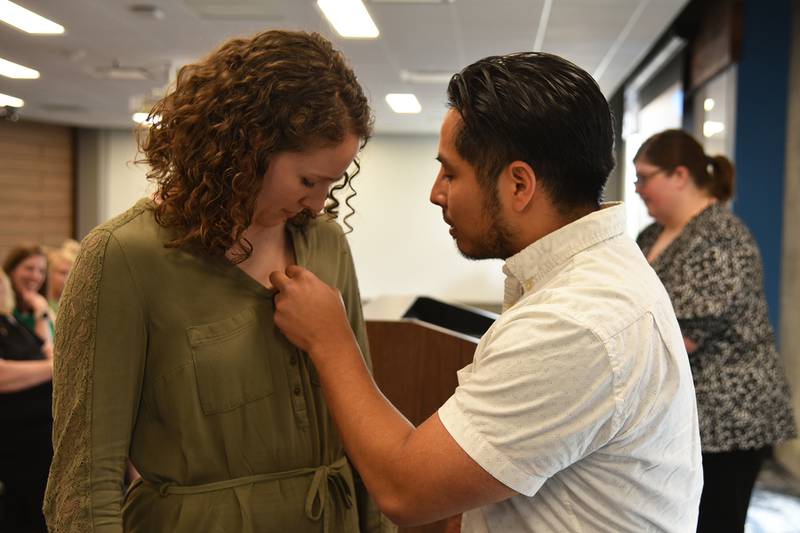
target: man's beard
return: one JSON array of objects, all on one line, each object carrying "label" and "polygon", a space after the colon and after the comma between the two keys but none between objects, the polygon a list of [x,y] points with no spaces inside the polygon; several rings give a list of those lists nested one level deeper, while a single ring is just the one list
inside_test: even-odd
[{"label": "man's beard", "polygon": [[471,260],[492,259],[506,259],[515,254],[511,242],[511,230],[503,218],[501,213],[499,200],[495,191],[484,191],[484,208],[485,218],[488,222],[486,229],[486,235],[479,241],[474,241],[476,249],[468,253],[459,248],[459,252],[466,258]]}]

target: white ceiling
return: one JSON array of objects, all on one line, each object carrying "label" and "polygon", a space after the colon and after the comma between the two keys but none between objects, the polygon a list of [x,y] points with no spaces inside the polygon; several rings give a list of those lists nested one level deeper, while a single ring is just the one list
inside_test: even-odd
[{"label": "white ceiling", "polygon": [[[486,56],[533,49],[541,41],[541,50],[565,56],[594,75],[607,97],[611,95],[688,0],[446,0],[436,3],[408,0],[369,0],[365,2],[382,35],[376,40],[346,40],[338,37],[311,0],[14,0],[22,5],[66,27],[64,35],[30,35],[0,22],[0,57],[41,71],[38,80],[16,80],[0,77],[0,92],[25,99],[26,105],[19,111],[23,119],[96,127],[132,127],[132,109],[164,88],[176,67],[204,56],[225,39],[270,28],[302,29],[321,32],[346,54],[367,91],[376,114],[376,130],[380,133],[437,133],[444,110],[446,81],[425,82],[408,81],[402,72],[451,74],[473,61]],[[424,108],[419,115],[395,115],[388,107],[383,97],[390,92],[414,92]],[[147,69],[151,79],[132,81],[110,80],[96,73],[115,65]],[[165,16],[160,19],[144,17],[129,10],[135,3],[159,6]],[[199,12],[214,13],[214,17],[202,16]]]}]

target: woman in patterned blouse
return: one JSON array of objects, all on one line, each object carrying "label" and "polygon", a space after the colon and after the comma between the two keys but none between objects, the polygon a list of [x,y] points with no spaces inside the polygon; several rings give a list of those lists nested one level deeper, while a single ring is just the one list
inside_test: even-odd
[{"label": "woman in patterned blouse", "polygon": [[756,243],[744,224],[725,205],[734,192],[734,168],[725,156],[708,157],[695,138],[680,130],[668,130],[653,136],[644,142],[634,158],[637,176],[636,189],[655,222],[643,230],[637,241],[669,293],[683,333],[695,383],[702,446],[705,484],[700,505],[698,531],[743,532],[751,492],[762,462],[773,444],[796,435],[786,379],[777,354],[763,289],[761,259]]}]

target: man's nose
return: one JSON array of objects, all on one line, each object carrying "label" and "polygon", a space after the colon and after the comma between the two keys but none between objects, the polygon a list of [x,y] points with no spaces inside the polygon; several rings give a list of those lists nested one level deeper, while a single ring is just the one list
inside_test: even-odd
[{"label": "man's nose", "polygon": [[429,198],[430,202],[443,208],[446,204],[446,186],[445,180],[443,180],[438,175],[432,187]]}]

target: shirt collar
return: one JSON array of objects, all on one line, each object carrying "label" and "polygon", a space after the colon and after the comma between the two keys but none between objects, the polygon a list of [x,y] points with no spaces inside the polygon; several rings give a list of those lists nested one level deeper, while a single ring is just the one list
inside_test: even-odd
[{"label": "shirt collar", "polygon": [[533,289],[543,277],[578,253],[601,242],[625,233],[625,214],[622,202],[603,203],[600,209],[585,216],[541,238],[506,260],[502,270],[506,274],[503,310],[507,309],[515,304],[523,294]]}]

